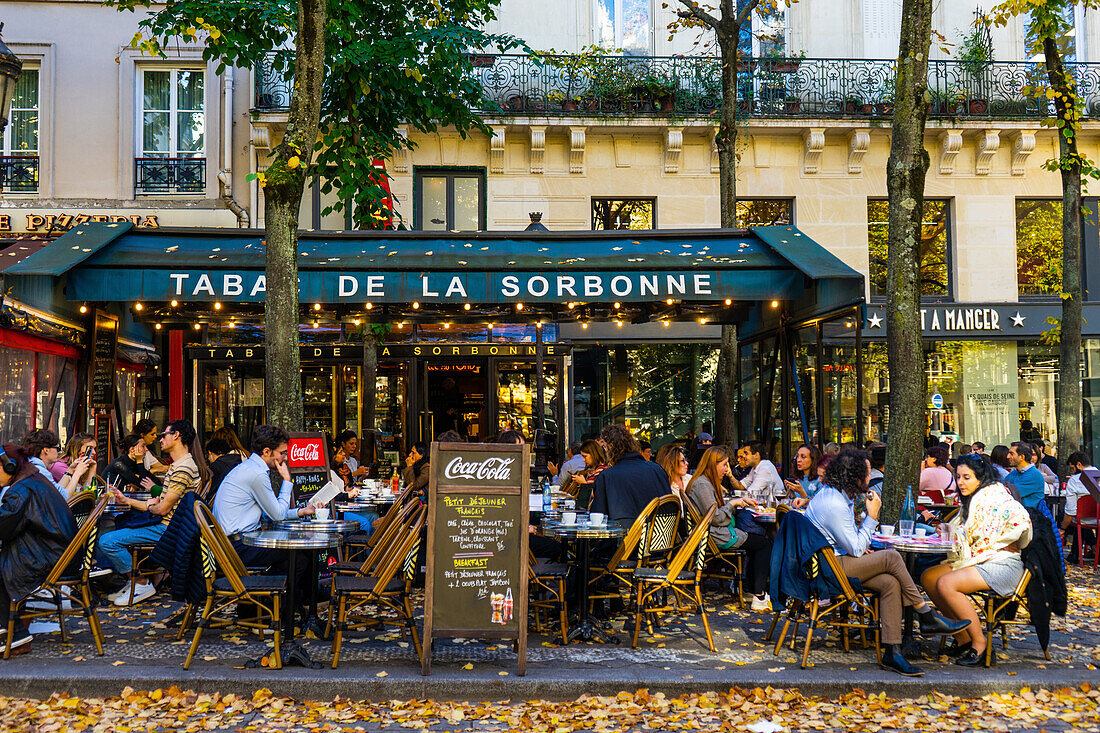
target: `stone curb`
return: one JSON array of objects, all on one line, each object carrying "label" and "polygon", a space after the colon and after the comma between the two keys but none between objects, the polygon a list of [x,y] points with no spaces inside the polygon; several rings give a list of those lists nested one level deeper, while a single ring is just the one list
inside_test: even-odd
[{"label": "stone curb", "polygon": [[977,697],[992,693],[1016,693],[1022,687],[1057,689],[1095,681],[1095,671],[1021,669],[1011,677],[1004,669],[954,670],[929,670],[923,678],[906,678],[863,666],[858,670],[784,668],[773,673],[755,669],[733,670],[691,670],[691,674],[649,669],[528,670],[526,677],[519,677],[513,668],[503,677],[496,667],[470,671],[437,667],[430,677],[422,677],[417,669],[403,668],[388,670],[385,677],[377,677],[377,668],[337,670],[325,669],[242,670],[204,669],[198,661],[188,672],[177,666],[144,666],[140,668],[44,663],[20,664],[18,670],[0,662],[0,696],[46,698],[55,692],[84,697],[116,695],[127,685],[137,689],[167,688],[174,685],[197,692],[248,695],[258,688],[269,688],[274,694],[304,700],[329,700],[337,696],[374,701],[417,698],[476,701],[533,699],[564,700],[587,694],[611,695],[642,688],[672,696],[741,687],[765,686],[795,688],[809,696],[836,697],[855,688],[896,698],[915,697],[935,691],[961,697]]}]

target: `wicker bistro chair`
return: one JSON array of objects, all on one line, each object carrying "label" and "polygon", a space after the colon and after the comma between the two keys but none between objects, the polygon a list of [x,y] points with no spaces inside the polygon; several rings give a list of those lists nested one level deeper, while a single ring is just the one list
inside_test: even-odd
[{"label": "wicker bistro chair", "polygon": [[[206,504],[196,500],[194,507],[195,518],[200,530],[203,569],[206,585],[206,601],[183,667],[188,669],[197,650],[204,629],[237,626],[252,630],[259,630],[262,638],[268,628],[274,632],[274,668],[282,668],[281,653],[282,629],[281,607],[286,589],[286,575],[263,576],[250,574],[226,535]],[[255,615],[239,619],[235,617],[235,607],[239,602],[255,605]],[[184,625],[190,621],[191,613],[184,615]],[[219,570],[223,577],[216,577]]]},{"label": "wicker bistro chair", "polygon": [[392,521],[406,509],[413,494],[410,488],[405,488],[395,499],[390,507],[374,524],[372,531],[369,535],[365,532],[356,532],[347,536],[344,545],[339,549],[343,555],[342,562],[351,562],[357,557],[365,553],[369,554],[374,547],[379,543],[380,535]]},{"label": "wicker bistro chair", "polygon": [[554,612],[558,614],[562,644],[568,644],[568,619],[566,599],[566,583],[569,573],[569,566],[564,563],[540,563],[533,553],[529,553],[529,595],[528,608],[535,612],[535,630],[541,633],[544,629],[542,619],[544,612]]},{"label": "wicker bistro chair", "polygon": [[[705,577],[714,578],[722,585],[732,582],[736,584],[735,601],[739,608],[743,608],[743,584],[745,551],[737,549],[721,549],[708,531],[705,541],[706,545],[705,566]],[[689,500],[685,500],[686,514],[689,533],[694,531],[700,520],[698,512]]]},{"label": "wicker bistro chair", "polygon": [[[710,651],[716,651],[702,597],[702,581],[706,550],[706,538],[709,533],[709,523],[715,511],[713,506],[694,529],[669,562],[667,568],[638,568],[633,575],[635,591],[635,620],[632,647],[636,649],[643,615],[681,610],[682,605],[679,601],[695,606],[702,619]],[[659,594],[670,590],[673,592],[672,602],[657,606],[652,603]]]},{"label": "wicker bistro chair", "polygon": [[[984,663],[987,668],[992,665],[994,658],[993,654],[994,640],[997,631],[1000,631],[1003,649],[1008,649],[1008,627],[1028,625],[1030,614],[1027,603],[1027,590],[1032,578],[1031,570],[1025,568],[1020,580],[1012,593],[1006,596],[1001,596],[990,590],[973,594],[980,601],[978,605],[984,621],[987,640]],[[1021,606],[1028,611],[1028,618],[1021,619],[1018,611]],[[1046,660],[1051,660],[1049,648],[1043,648]],[[947,637],[941,637],[940,650],[942,650]]]},{"label": "wicker bistro chair", "polygon": [[337,575],[370,575],[372,570],[392,551],[392,545],[396,537],[401,535],[420,518],[426,515],[426,507],[416,502],[410,502],[396,511],[386,524],[371,536],[371,542],[362,546],[368,551],[364,559],[352,561],[346,560],[330,566],[334,580]]},{"label": "wicker bistro chair", "polygon": [[96,493],[92,490],[84,490],[73,494],[68,500],[68,504],[76,521],[78,528],[82,527],[96,505]]},{"label": "wicker bistro chair", "polygon": [[[801,663],[802,669],[807,666],[810,648],[815,630],[822,626],[833,628],[840,634],[844,650],[850,651],[849,629],[860,630],[865,648],[867,644],[866,632],[872,630],[877,660],[881,662],[879,607],[878,596],[869,591],[855,590],[840,565],[831,547],[824,547],[816,552],[809,564],[808,573],[812,581],[820,576],[824,567],[829,568],[835,577],[839,593],[828,598],[812,595],[805,604],[793,598],[789,600],[786,619],[775,645],[774,654],[778,655],[789,630],[791,633],[791,649],[795,646],[799,624],[806,623],[807,629]],[[777,613],[764,640],[769,641],[780,614]]]},{"label": "wicker bistro chair", "polygon": [[[588,580],[590,588],[588,598],[590,611],[594,606],[596,600],[623,598],[623,588],[629,589],[632,583],[631,578],[639,563],[636,555],[649,517],[660,503],[660,496],[650,502],[642,511],[631,526],[605,566],[590,569],[592,574]],[[608,589],[601,591],[597,590],[596,586],[601,583],[606,585]]]},{"label": "wicker bistro chair", "polygon": [[[418,634],[411,600],[414,582],[418,571],[417,561],[420,545],[420,532],[425,518],[421,515],[403,534],[396,538],[391,552],[373,575],[337,576],[334,581],[334,593],[331,603],[338,606],[332,648],[332,668],[338,667],[344,631],[384,623],[398,625],[411,635],[418,658],[422,660],[423,652]],[[368,606],[378,613],[388,611],[397,615],[396,621],[372,615],[349,623],[349,616],[361,610]]]},{"label": "wicker bistro chair", "polygon": [[653,567],[665,564],[677,543],[681,510],[680,501],[673,493],[653,500],[652,507],[646,516],[646,520],[637,551],[638,565],[642,567]]},{"label": "wicker bistro chair", "polygon": [[[104,633],[95,611],[96,599],[89,585],[89,574],[94,565],[98,520],[110,498],[105,494],[90,511],[74,537],[40,586],[31,593],[21,598],[12,598],[9,605],[9,620],[6,631],[5,659],[10,658],[16,618],[21,616],[25,621],[57,615],[62,643],[68,642],[65,624],[65,615],[82,614],[87,618],[98,655],[103,656]],[[57,609],[27,609],[26,604],[33,600],[45,600],[51,598]],[[70,603],[70,609],[65,609],[63,603],[67,599]]]}]

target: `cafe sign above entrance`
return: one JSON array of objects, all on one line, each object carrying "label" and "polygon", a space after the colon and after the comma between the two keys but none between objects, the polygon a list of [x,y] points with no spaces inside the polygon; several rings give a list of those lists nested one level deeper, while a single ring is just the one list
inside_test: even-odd
[{"label": "cafe sign above entrance", "polygon": [[[926,303],[920,312],[923,337],[944,340],[954,338],[1002,339],[1035,338],[1053,328],[1062,311],[1058,303]],[[863,338],[876,339],[885,338],[887,329],[886,313],[883,305],[872,304],[865,306],[862,331]],[[1086,305],[1084,315],[1086,325],[1100,317],[1100,307]]]}]

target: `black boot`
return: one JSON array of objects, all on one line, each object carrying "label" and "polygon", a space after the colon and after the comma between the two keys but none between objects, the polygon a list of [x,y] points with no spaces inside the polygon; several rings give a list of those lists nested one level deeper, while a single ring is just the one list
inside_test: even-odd
[{"label": "black boot", "polygon": [[953,635],[967,628],[970,624],[970,620],[956,621],[947,619],[932,610],[930,606],[923,612],[918,612],[919,627],[921,634],[925,636],[942,635]]},{"label": "black boot", "polygon": [[972,649],[972,642],[967,642],[961,645],[956,642],[951,645],[945,647],[942,653],[950,658],[957,658]]},{"label": "black boot", "polygon": [[954,664],[962,666],[973,667],[983,666],[985,662],[985,650],[979,652],[971,648],[954,660]]},{"label": "black boot", "polygon": [[883,644],[882,657],[880,665],[883,669],[894,671],[903,676],[912,677],[921,676],[925,673],[920,669],[910,664],[901,654],[893,644]]}]

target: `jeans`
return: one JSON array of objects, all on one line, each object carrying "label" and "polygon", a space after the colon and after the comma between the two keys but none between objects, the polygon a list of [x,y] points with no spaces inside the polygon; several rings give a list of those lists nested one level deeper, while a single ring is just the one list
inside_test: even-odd
[{"label": "jeans", "polygon": [[346,520],[357,521],[360,523],[359,531],[369,535],[373,533],[373,525],[379,518],[379,514],[372,512],[364,513],[348,512],[344,512],[342,518]]},{"label": "jeans", "polygon": [[106,533],[99,539],[99,553],[119,574],[128,575],[132,570],[129,546],[141,544],[157,544],[168,526],[162,523],[135,529],[125,528]]}]

